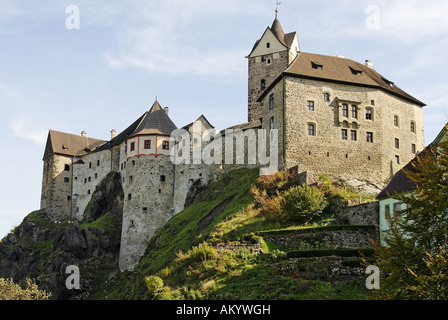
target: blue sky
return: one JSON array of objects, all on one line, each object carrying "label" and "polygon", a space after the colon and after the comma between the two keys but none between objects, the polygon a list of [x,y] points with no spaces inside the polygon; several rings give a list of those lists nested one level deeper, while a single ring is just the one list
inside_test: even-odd
[{"label": "blue sky", "polygon": [[[0,239],[30,212],[39,208],[42,176],[42,158],[48,130],[53,129],[76,134],[85,130],[89,136],[108,140],[112,129],[120,132],[151,107],[156,95],[161,106],[170,108],[170,116],[178,127],[193,121],[203,113],[218,130],[247,121],[247,55],[255,42],[274,19],[275,0],[145,0],[94,0],[46,0],[0,0],[0,125],[2,129],[0,167]],[[448,1],[428,0],[331,0],[298,1],[281,0],[279,18],[285,32],[297,31],[302,51],[330,55],[340,54],[360,62],[371,60],[378,72],[409,93],[427,104],[424,113],[426,143],[430,144],[447,120],[448,80],[448,18]],[[68,29],[65,22],[72,14],[65,11],[72,4],[79,9],[79,29]]]}]

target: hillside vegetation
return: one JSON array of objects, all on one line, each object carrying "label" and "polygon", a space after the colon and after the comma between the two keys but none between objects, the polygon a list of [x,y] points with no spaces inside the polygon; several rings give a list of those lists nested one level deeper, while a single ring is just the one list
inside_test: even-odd
[{"label": "hillside vegetation", "polygon": [[[340,280],[332,275],[330,267],[322,263],[309,263],[304,271],[298,267],[286,268],[290,257],[303,255],[311,257],[342,255],[359,265],[360,250],[333,250],[318,243],[313,245],[306,243],[293,252],[263,239],[263,235],[268,233],[293,232],[298,230],[349,229],[354,226],[344,226],[335,217],[335,210],[340,210],[348,198],[361,196],[345,188],[335,188],[325,176],[317,186],[300,186],[296,172],[282,172],[270,177],[258,177],[258,169],[233,171],[219,181],[212,184],[201,194],[197,196],[196,202],[174,217],[152,239],[144,255],[134,270],[121,273],[94,298],[119,299],[328,299],[366,299],[366,291],[363,277]],[[363,254],[368,255],[372,253],[370,248],[364,248]]]},{"label": "hillside vegetation", "polygon": [[[94,194],[82,221],[49,221],[44,211],[34,211],[0,243],[0,278],[11,278],[24,285],[29,277],[42,289],[51,294],[51,299],[131,300],[154,299],[248,299],[252,300],[273,299],[366,299],[365,276],[340,277],[327,262],[337,260],[339,265],[360,267],[361,258],[370,258],[372,248],[331,248],[322,239],[330,232],[372,233],[372,226],[349,226],[337,218],[349,200],[363,198],[348,188],[337,186],[324,176],[318,184],[311,186],[301,185],[299,177],[294,171],[280,172],[273,176],[260,177],[257,169],[243,169],[227,173],[196,195],[194,203],[175,216],[151,239],[143,256],[132,271],[119,272],[118,260],[123,198],[119,175],[112,173],[101,182]],[[81,290],[66,290],[64,269],[71,263],[80,268]],[[293,245],[284,245],[275,242],[276,237],[295,238]]]}]

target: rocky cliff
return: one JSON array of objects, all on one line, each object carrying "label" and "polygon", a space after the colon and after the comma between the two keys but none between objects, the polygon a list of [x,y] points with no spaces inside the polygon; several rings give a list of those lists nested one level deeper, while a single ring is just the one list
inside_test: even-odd
[{"label": "rocky cliff", "polygon": [[[121,187],[119,174],[110,173],[96,189],[88,206],[82,221],[50,221],[45,211],[36,211],[29,214],[22,223],[4,238],[0,243],[0,278],[11,278],[17,283],[24,282],[26,278],[30,278],[38,284],[40,288],[52,293],[52,300],[84,298],[90,296],[90,288],[99,281],[103,282],[113,276],[117,270],[121,231],[123,200],[123,191]],[[66,272],[69,265],[77,266],[82,274],[80,290],[66,288],[66,280],[70,274]]]}]

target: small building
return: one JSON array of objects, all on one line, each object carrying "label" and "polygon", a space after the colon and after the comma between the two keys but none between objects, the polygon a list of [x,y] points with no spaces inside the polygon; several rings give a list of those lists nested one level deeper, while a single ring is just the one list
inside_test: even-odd
[{"label": "small building", "polygon": [[434,147],[436,147],[443,137],[445,137],[447,133],[447,126],[445,126],[434,140],[424,151],[420,153],[402,169],[397,172],[386,187],[378,194],[377,198],[379,201],[379,221],[380,237],[383,245],[385,243],[382,239],[385,232],[389,230],[388,222],[386,218],[388,214],[392,214],[398,211],[405,210],[408,206],[404,203],[394,198],[394,195],[399,194],[410,194],[414,192],[418,186],[416,182],[412,181],[407,175],[406,172],[417,172],[415,166],[420,156],[429,151]]}]

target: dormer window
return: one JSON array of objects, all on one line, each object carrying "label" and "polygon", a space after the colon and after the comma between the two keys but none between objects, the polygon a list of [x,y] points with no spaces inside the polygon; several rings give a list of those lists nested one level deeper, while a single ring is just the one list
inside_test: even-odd
[{"label": "dormer window", "polygon": [[352,74],[357,75],[362,75],[362,71],[354,69],[350,67],[349,67]]},{"label": "dormer window", "polygon": [[312,68],[314,69],[321,70],[323,69],[323,65],[317,63],[311,62]]},{"label": "dormer window", "polygon": [[393,82],[383,77],[382,76],[382,80],[388,84],[389,86],[393,86],[395,84]]}]

